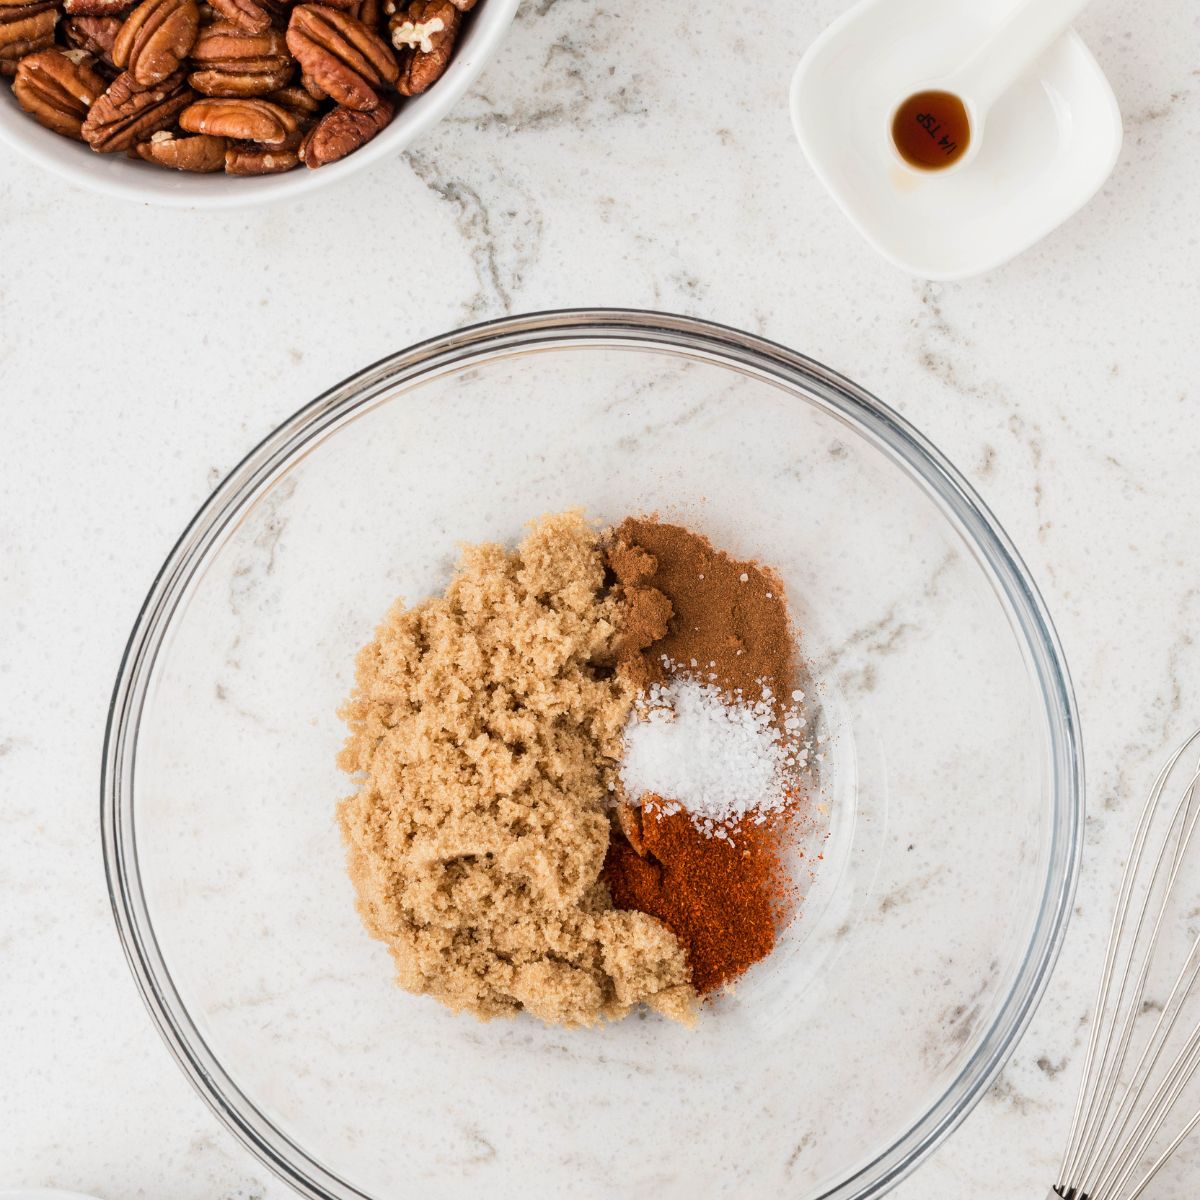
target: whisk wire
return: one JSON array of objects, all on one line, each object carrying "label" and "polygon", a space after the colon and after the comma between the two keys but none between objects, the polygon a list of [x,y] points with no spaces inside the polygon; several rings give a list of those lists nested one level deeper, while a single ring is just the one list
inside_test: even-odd
[{"label": "whisk wire", "polygon": [[[1136,876],[1144,856],[1147,837],[1170,772],[1189,746],[1200,734],[1198,729],[1161,769],[1150,791],[1140,816],[1132,847],[1123,874],[1114,921],[1110,932],[1104,965],[1098,986],[1092,1026],[1085,1058],[1081,1086],[1077,1097],[1059,1176],[1062,1181],[1075,1177],[1083,1148],[1081,1140],[1090,1124],[1101,1077],[1094,1069],[1099,1042],[1114,976],[1117,956],[1133,893]],[[1111,1027],[1103,1056],[1107,1060],[1112,1031]]]},{"label": "whisk wire", "polygon": [[[1198,937],[1173,988],[1128,1084],[1122,1093],[1122,1099],[1106,1126],[1100,1142],[1108,1148],[1093,1174],[1102,1180],[1112,1156],[1112,1150],[1126,1130],[1136,1106],[1137,1099],[1158,1062],[1183,1009],[1184,1000],[1200,975],[1200,937]],[[1085,1183],[1085,1191],[1090,1195],[1094,1189],[1089,1189]]]},{"label": "whisk wire", "polygon": [[1095,1200],[1102,1200],[1103,1196],[1117,1197],[1133,1175],[1161,1128],[1175,1102],[1200,1064],[1200,1049],[1193,1047],[1186,1061],[1182,1060],[1177,1064],[1177,1071],[1156,1093],[1148,1119],[1136,1140],[1129,1143],[1124,1147],[1115,1167],[1110,1173],[1111,1177],[1096,1194]]},{"label": "whisk wire", "polygon": [[1179,1147],[1200,1124],[1200,1109],[1196,1113],[1145,1174],[1134,1189],[1129,1195],[1128,1200],[1138,1200],[1145,1190],[1161,1169]]},{"label": "whisk wire", "polygon": [[[1138,925],[1131,943],[1130,964],[1135,960],[1143,929],[1145,914],[1156,891],[1167,848],[1174,842],[1175,847],[1150,937],[1144,941],[1145,949],[1138,978],[1129,1003],[1125,1005],[1125,1015],[1117,1043],[1119,1052],[1107,1075],[1098,1121],[1085,1147],[1083,1161],[1092,1165],[1082,1174],[1081,1187],[1085,1195],[1093,1196],[1105,1174],[1104,1169],[1118,1145],[1122,1128],[1113,1133],[1122,1105],[1113,1110],[1112,1102],[1132,1039],[1134,1026],[1143,1008],[1147,979],[1160,938],[1169,901],[1200,816],[1200,811],[1191,811],[1197,773],[1188,784],[1171,817],[1163,849],[1151,875]],[[1140,1070],[1159,1030],[1163,1029],[1167,1008],[1165,1004],[1124,1096],[1135,1103],[1145,1083],[1145,1078],[1138,1082]],[[1186,976],[1189,964],[1186,960],[1176,985]],[[1173,1016],[1164,1031],[1163,1042],[1174,1024]],[[1124,979],[1117,993],[1118,1005],[1124,993]],[[1176,826],[1182,829],[1176,838]]]},{"label": "whisk wire", "polygon": [[1106,1188],[1110,1177],[1116,1172],[1114,1192],[1131,1176],[1165,1121],[1174,1104],[1200,1065],[1200,1026],[1196,1026],[1185,1047],[1154,1094],[1133,1135],[1126,1141],[1116,1162],[1099,1183]]},{"label": "whisk wire", "polygon": [[[1123,875],[1099,984],[1081,1078],[1055,1193],[1083,1200],[1135,1200],[1200,1120],[1198,1112],[1129,1192],[1129,1188],[1190,1081],[1200,1069],[1200,1021],[1188,1024],[1183,1046],[1168,1061],[1167,1048],[1178,1041],[1177,1028],[1200,975],[1200,935],[1195,938],[1134,1066],[1127,1074],[1139,1018],[1145,1014],[1151,969],[1159,976],[1156,958],[1178,882],[1200,824],[1200,766],[1185,783],[1176,802],[1163,810],[1162,799],[1177,765],[1200,738],[1198,728],[1175,751],[1157,775],[1142,809]],[[1150,1085],[1158,1073],[1163,1077],[1151,1091]]]},{"label": "whisk wire", "polygon": [[1110,932],[1105,961],[1098,986],[1095,1008],[1096,1018],[1093,1022],[1085,1055],[1082,1080],[1069,1129],[1067,1145],[1059,1171],[1059,1179],[1064,1180],[1073,1177],[1079,1149],[1078,1140],[1086,1122],[1085,1113],[1090,1117],[1092,1100],[1097,1082],[1092,1069],[1098,1045],[1101,1025],[1100,1016],[1106,1008],[1124,915],[1128,908],[1137,868],[1140,864],[1153,814],[1169,773],[1171,764],[1167,764],[1160,772],[1141,813],[1133,844],[1122,878],[1115,919]]}]

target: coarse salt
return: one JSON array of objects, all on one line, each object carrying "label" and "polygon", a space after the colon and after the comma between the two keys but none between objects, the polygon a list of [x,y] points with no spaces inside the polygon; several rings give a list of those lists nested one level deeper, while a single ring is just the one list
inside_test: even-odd
[{"label": "coarse salt", "polygon": [[778,727],[771,689],[763,684],[759,700],[729,699],[716,685],[681,674],[665,684],[653,684],[641,698],[626,727],[620,777],[630,801],[661,809],[667,816],[686,809],[695,825],[709,836],[726,837],[725,828],[752,813],[757,824],[785,808],[794,789],[794,772],[805,761],[791,734],[799,717],[792,708],[786,711],[783,731]]}]

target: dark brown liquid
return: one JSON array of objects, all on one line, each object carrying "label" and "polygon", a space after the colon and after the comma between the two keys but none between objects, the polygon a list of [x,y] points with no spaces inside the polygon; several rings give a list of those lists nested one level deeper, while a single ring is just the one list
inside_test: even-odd
[{"label": "dark brown liquid", "polygon": [[913,95],[901,104],[893,120],[892,137],[899,152],[906,162],[921,169],[932,170],[944,169],[960,159],[967,149],[970,141],[970,123],[964,103],[956,95],[941,91],[925,91]]}]

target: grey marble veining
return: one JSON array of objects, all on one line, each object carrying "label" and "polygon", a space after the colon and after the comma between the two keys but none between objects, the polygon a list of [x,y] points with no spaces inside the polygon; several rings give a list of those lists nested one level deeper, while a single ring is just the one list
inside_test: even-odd
[{"label": "grey marble veining", "polygon": [[[288,1194],[213,1121],[158,1042],[138,999],[112,930],[95,826],[98,765],[107,698],[127,633],[153,574],[194,509],[247,448],[305,400],[381,354],[469,320],[558,305],[609,304],[678,309],[758,331],[813,355],[869,387],[915,422],[970,477],[1016,542],[1044,591],[1064,642],[1082,709],[1090,791],[1086,857],[1072,926],[1049,994],[1000,1080],[958,1131],[895,1195],[902,1200],[1043,1195],[1057,1160],[1076,1086],[1090,999],[1135,808],[1166,747],[1200,720],[1197,440],[1200,302],[1200,87],[1195,6],[1172,0],[1153,13],[1098,0],[1078,26],[1112,80],[1126,118],[1126,145],[1113,178],[1084,211],[1018,260],[980,280],[936,286],[907,279],[873,256],[835,210],[801,160],[787,124],[786,89],[794,59],[844,5],[834,0],[762,7],[736,21],[722,5],[527,0],[503,50],[452,116],[396,161],[290,209],[201,216],[139,208],[77,192],[6,154],[0,174],[0,613],[0,1010],[5,1014],[0,1062],[0,1187],[26,1183],[92,1192],[104,1199],[277,1200]],[[230,595],[230,607],[270,605],[270,535]],[[1196,1148],[1156,1184],[1156,1200],[1192,1197],[1200,1161]],[[864,631],[864,649],[883,653],[902,625]],[[222,681],[230,704],[244,704],[233,667]],[[494,1150],[480,1133],[478,1160]]]}]

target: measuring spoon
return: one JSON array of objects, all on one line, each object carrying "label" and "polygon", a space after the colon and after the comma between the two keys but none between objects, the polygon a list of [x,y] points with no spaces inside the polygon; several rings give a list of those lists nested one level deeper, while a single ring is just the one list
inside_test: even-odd
[{"label": "measuring spoon", "polygon": [[904,165],[921,170],[961,169],[975,157],[981,145],[985,123],[991,107],[1071,25],[1089,0],[1022,0],[1002,23],[955,71],[905,92],[892,108],[888,122],[894,149]]}]

